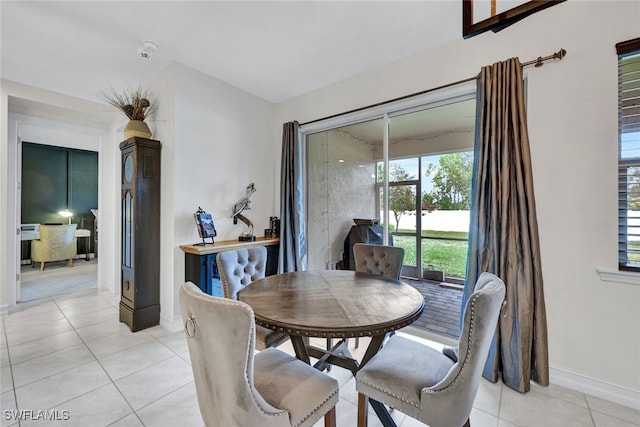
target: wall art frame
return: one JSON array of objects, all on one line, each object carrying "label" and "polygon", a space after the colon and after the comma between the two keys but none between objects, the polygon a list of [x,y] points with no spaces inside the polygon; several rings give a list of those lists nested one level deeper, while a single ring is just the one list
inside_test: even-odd
[{"label": "wall art frame", "polygon": [[[497,32],[515,23],[532,14],[565,1],[567,0],[537,0],[531,1],[495,0],[462,0],[463,16],[463,38],[467,39],[473,36],[480,34],[489,30]],[[483,16],[474,16],[474,6],[480,6],[481,3],[486,8],[488,4],[490,8],[486,18]],[[507,4],[522,3],[509,9],[496,12],[499,8],[499,3]]]}]

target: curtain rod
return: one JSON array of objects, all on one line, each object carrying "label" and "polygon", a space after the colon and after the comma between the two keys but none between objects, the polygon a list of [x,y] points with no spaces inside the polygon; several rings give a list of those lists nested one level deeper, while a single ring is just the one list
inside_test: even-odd
[{"label": "curtain rod", "polygon": [[539,67],[543,66],[545,61],[555,59],[562,60],[567,53],[565,49],[560,49],[559,51],[547,56],[543,57],[538,57],[537,59],[526,62],[521,65],[524,67],[531,65],[534,65],[535,67]]},{"label": "curtain rod", "polygon": [[[477,79],[478,75],[471,77],[437,87],[424,90],[399,97],[350,110],[340,113],[313,120],[300,124],[302,126],[348,114],[364,110],[393,102],[399,101],[449,87],[468,82]],[[521,64],[524,67],[532,65],[539,67],[543,66],[546,61],[555,59],[562,60],[566,54],[566,50],[562,48],[559,51],[547,56],[538,58]]]}]

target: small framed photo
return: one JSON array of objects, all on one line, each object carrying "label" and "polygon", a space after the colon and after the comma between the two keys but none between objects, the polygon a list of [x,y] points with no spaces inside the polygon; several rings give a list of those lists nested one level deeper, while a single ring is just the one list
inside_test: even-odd
[{"label": "small framed photo", "polygon": [[199,235],[202,240],[204,245],[206,238],[211,238],[213,244],[213,240],[217,234],[212,216],[211,214],[204,212],[196,212],[194,215],[195,220]]}]

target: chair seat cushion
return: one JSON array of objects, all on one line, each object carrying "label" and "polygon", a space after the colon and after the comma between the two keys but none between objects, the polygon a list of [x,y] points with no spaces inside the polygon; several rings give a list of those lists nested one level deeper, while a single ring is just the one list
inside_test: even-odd
[{"label": "chair seat cushion", "polygon": [[388,404],[404,412],[413,412],[420,407],[420,398],[422,388],[435,385],[443,379],[455,363],[437,350],[412,340],[395,335],[391,337],[381,350],[362,368],[358,372],[356,376],[356,389],[373,398]]},{"label": "chair seat cushion", "polygon": [[260,326],[256,325],[256,349],[263,350],[269,347],[276,347],[287,339],[288,335],[282,332],[276,331]]},{"label": "chair seat cushion", "polygon": [[274,348],[270,348],[257,354],[254,360],[254,384],[256,388],[268,403],[277,408],[288,411],[292,427],[313,426],[332,407],[338,402],[338,382],[332,378],[288,354]]}]

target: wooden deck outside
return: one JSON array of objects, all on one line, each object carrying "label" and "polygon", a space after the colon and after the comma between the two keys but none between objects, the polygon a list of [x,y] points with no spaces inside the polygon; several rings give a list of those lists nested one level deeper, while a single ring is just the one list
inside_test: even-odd
[{"label": "wooden deck outside", "polygon": [[445,336],[445,337],[457,340],[459,338],[460,318],[462,295],[462,290],[443,286],[436,282],[406,278],[401,279],[419,290],[425,298],[425,309],[421,317],[411,325],[411,326],[427,332]]}]

